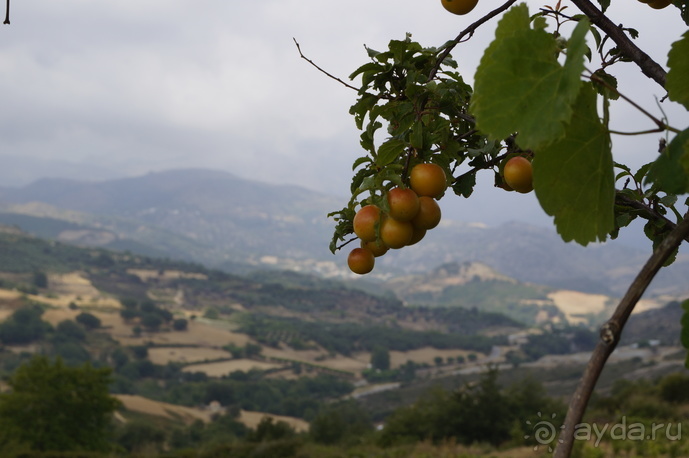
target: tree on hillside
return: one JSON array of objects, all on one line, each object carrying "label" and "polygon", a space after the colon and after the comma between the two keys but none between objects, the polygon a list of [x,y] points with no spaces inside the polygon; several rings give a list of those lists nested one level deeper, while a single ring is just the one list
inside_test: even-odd
[{"label": "tree on hillside", "polygon": [[119,401],[108,394],[111,368],[94,368],[88,364],[80,367],[67,367],[59,358],[52,363],[47,357],[37,355],[16,370],[9,380],[10,392],[0,394],[0,434],[3,441],[12,440],[28,445],[35,451],[105,451],[109,450],[108,431],[113,413],[120,405]]},{"label": "tree on hillside", "polygon": [[355,401],[349,400],[330,404],[318,413],[310,423],[309,432],[310,437],[316,442],[326,444],[334,444],[346,442],[356,443],[357,441],[361,441],[363,437],[373,431],[373,426],[372,421],[361,405]]},{"label": "tree on hillside", "polygon": [[376,346],[371,353],[371,358],[370,362],[373,369],[384,371],[390,369],[390,356],[389,351],[385,348],[380,346]]},{"label": "tree on hillside", "polygon": [[[689,201],[679,197],[689,192],[689,127],[671,125],[661,105],[674,102],[689,110],[689,33],[668,28],[662,32],[677,39],[669,49],[654,50],[652,57],[634,43],[638,31],[607,16],[610,0],[571,0],[572,5],[558,1],[535,12],[514,0],[508,0],[483,17],[477,17],[453,39],[437,47],[424,47],[410,39],[392,40],[384,51],[367,48],[369,60],[349,75],[355,86],[322,70],[296,47],[301,57],[344,86],[357,92],[357,99],[350,111],[359,130],[363,155],[355,161],[350,200],[343,209],[329,214],[337,222],[330,250],[334,252],[356,242],[348,257],[349,268],[358,275],[373,271],[376,259],[390,249],[423,242],[424,233],[437,225],[441,216],[436,201],[448,193],[472,199],[477,175],[488,174],[505,192],[534,193],[564,241],[585,245],[614,238],[634,220],[644,221],[644,234],[650,239],[654,251],[604,327],[568,413],[556,456],[569,456],[573,444],[575,425],[579,423],[602,368],[619,341],[624,326],[635,305],[659,269],[673,262],[681,242],[689,240]],[[450,53],[458,46],[470,46],[475,30],[496,19],[495,40],[488,45],[474,74],[474,87],[466,83]],[[659,146],[638,146],[647,150],[648,163],[636,170],[613,159],[613,139],[623,135],[654,136]],[[631,68],[641,72],[667,94],[657,106],[655,100],[619,82]],[[610,107],[621,103],[633,108],[647,120],[647,127],[637,132],[620,131]],[[649,15],[672,4],[670,0],[631,3],[624,8],[645,8]],[[443,1],[442,5],[455,14],[469,14],[477,2]],[[673,12],[689,25],[689,0],[674,0]],[[683,331],[684,342],[689,346],[689,319]],[[656,60],[667,58],[667,70]]]},{"label": "tree on hillside", "polygon": [[380,445],[389,446],[412,439],[416,441],[429,440],[437,443],[450,439],[467,444],[474,442],[488,443],[498,445],[510,439],[515,423],[522,424],[542,409],[555,413],[563,410],[559,402],[548,397],[540,384],[532,380],[521,380],[503,389],[499,386],[497,379],[498,371],[493,367],[476,382],[464,385],[453,391],[449,391],[437,386],[430,389],[421,396],[414,404],[397,409],[387,418],[386,423],[379,437]]},{"label": "tree on hillside", "polygon": [[83,312],[78,315],[75,318],[76,321],[81,324],[87,329],[91,330],[100,328],[101,324],[101,320],[93,314],[87,312]]},{"label": "tree on hillside", "polygon": [[46,273],[42,271],[35,271],[33,275],[33,284],[38,288],[46,288],[48,285],[48,278]]},{"label": "tree on hillside", "polygon": [[182,318],[178,318],[173,321],[173,329],[177,331],[183,331],[187,330],[188,325],[188,321],[186,319]]},{"label": "tree on hillside", "polygon": [[49,323],[42,320],[43,309],[38,306],[25,306],[18,309],[6,320],[0,324],[0,341],[5,344],[12,345],[18,345],[25,344],[42,339],[45,334],[53,328]]}]

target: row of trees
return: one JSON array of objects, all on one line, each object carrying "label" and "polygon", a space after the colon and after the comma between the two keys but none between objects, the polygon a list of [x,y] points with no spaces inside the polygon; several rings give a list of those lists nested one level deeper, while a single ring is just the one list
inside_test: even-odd
[{"label": "row of trees", "polygon": [[[392,412],[380,428],[375,428],[371,417],[359,402],[352,400],[315,404],[308,434],[299,434],[286,423],[266,418],[253,430],[239,422],[240,400],[263,387],[253,384],[244,391],[238,390],[237,380],[215,381],[206,385],[206,400],[222,400],[230,406],[210,423],[197,422],[172,426],[134,419],[124,423],[115,421],[113,415],[122,405],[107,391],[112,379],[112,370],[106,367],[96,368],[89,364],[68,367],[62,360],[37,355],[17,369],[8,380],[9,391],[0,394],[0,452],[5,456],[41,456],[42,452],[62,452],[64,456],[102,456],[145,453],[153,457],[167,449],[166,456],[193,457],[238,456],[290,456],[315,457],[329,456],[335,450],[316,446],[336,446],[338,451],[366,447],[370,453],[381,448],[392,448],[399,451],[423,441],[435,443],[491,444],[496,447],[529,445],[534,446],[551,446],[536,431],[547,423],[557,427],[562,420],[565,407],[560,401],[549,397],[540,383],[532,379],[525,379],[503,386],[498,383],[498,372],[492,368],[475,382],[463,384],[451,390],[433,386],[415,402]],[[630,423],[643,424],[675,422],[675,431],[681,430],[689,397],[689,377],[681,374],[671,374],[658,380],[622,381],[615,384],[609,394],[595,398],[589,422],[609,423],[628,416]],[[609,439],[617,453],[648,453],[651,446],[655,452],[679,455],[689,451],[685,443],[668,436],[665,440],[641,441]],[[300,388],[284,395],[296,396],[316,390],[334,399],[342,394],[332,391],[332,380],[300,381]]]},{"label": "row of trees", "polygon": [[120,301],[123,307],[119,314],[125,322],[131,322],[135,320],[148,331],[158,331],[164,325],[170,325],[175,330],[182,331],[187,329],[188,321],[184,318],[174,318],[174,315],[169,310],[160,307],[154,302],[150,300],[145,300],[141,301],[131,298],[125,298]]},{"label": "row of trees", "polygon": [[314,342],[331,352],[349,355],[357,351],[371,351],[378,346],[392,350],[405,351],[429,346],[441,349],[454,348],[486,353],[490,351],[493,345],[506,344],[506,337],[488,337],[476,334],[471,335],[433,331],[416,331],[394,326],[379,324],[312,322],[251,314],[245,317],[242,323],[241,330],[262,343],[277,345],[277,341],[269,341],[266,336],[282,334],[299,337],[301,341]]}]

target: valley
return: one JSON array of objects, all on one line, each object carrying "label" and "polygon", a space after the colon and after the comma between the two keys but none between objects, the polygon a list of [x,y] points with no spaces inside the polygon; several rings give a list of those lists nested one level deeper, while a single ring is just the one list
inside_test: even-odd
[{"label": "valley", "polygon": [[[335,223],[325,215],[343,205],[340,199],[293,186],[278,186],[242,179],[228,173],[201,169],[187,169],[153,173],[131,178],[94,182],[58,179],[44,179],[20,188],[0,188],[0,224],[15,225],[34,235],[73,244],[127,251],[141,255],[186,260],[231,273],[246,274],[262,269],[287,270],[343,280],[352,280],[342,252],[335,256],[327,249]],[[445,220],[420,245],[392,251],[378,261],[375,273],[364,281],[376,283],[407,275],[426,275],[442,264],[480,263],[521,282],[591,293],[621,296],[650,252],[650,243],[634,249],[613,241],[586,247],[564,243],[553,230],[516,222],[490,227],[476,222]],[[685,279],[689,273],[689,256],[681,252],[674,265],[662,271],[651,286],[651,295],[689,293]]]},{"label": "valley", "polygon": [[[376,276],[356,279],[312,247],[302,251],[291,241],[309,218],[270,220],[252,211],[246,213],[257,219],[243,227],[227,225],[227,216],[216,215],[219,225],[206,225],[218,207],[197,211],[193,224],[182,212],[168,211],[177,217],[158,219],[159,211],[133,212],[129,203],[110,201],[102,194],[97,205],[84,196],[81,202],[59,197],[61,187],[53,187],[54,200],[41,198],[37,184],[26,201],[8,204],[8,193],[0,193],[3,204],[0,222],[0,373],[5,377],[37,353],[59,357],[72,366],[89,363],[113,369],[110,391],[124,405],[115,416],[121,428],[144,419],[168,428],[201,428],[213,432],[221,420],[231,422],[233,428],[261,429],[269,417],[297,432],[306,432],[328,405],[352,402],[380,427],[394,413],[415,403],[437,387],[449,390],[478,383],[495,369],[503,387],[521,380],[536,379],[558,403],[568,400],[598,338],[596,331],[618,305],[620,286],[595,286],[599,283],[622,285],[638,254],[612,246],[589,247],[592,255],[579,257],[572,248],[554,244],[538,229],[521,226],[490,228],[450,223],[436,229],[440,242],[429,240],[427,250],[443,262],[432,267],[410,247],[405,252],[410,269],[398,267],[398,252],[384,261],[391,265]],[[630,320],[624,342],[613,355],[597,388],[600,396],[612,391],[618,379],[639,380],[657,379],[682,370],[685,356],[680,340],[680,306],[687,282],[678,281],[687,266],[681,257],[673,271],[643,298]],[[256,233],[260,219],[262,231],[284,237],[277,245],[254,250],[264,236]],[[96,195],[98,185],[72,185],[74,195]],[[473,252],[463,251],[447,237],[462,238]],[[209,234],[224,234],[228,241],[217,244]],[[568,274],[590,269],[590,273],[563,281]],[[162,200],[138,203],[160,207]],[[244,236],[259,237],[247,246]],[[439,256],[435,250],[452,246]],[[314,226],[321,234],[326,224]],[[27,201],[39,197],[47,202]]]}]

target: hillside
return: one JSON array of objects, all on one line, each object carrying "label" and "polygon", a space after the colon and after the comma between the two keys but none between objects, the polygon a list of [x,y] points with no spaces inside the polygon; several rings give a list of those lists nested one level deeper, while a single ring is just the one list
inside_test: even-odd
[{"label": "hillside", "polygon": [[[0,222],[21,227],[34,234],[70,243],[124,250],[139,254],[186,260],[237,273],[247,273],[258,268],[286,269],[333,278],[351,278],[346,269],[342,253],[334,257],[327,249],[333,226],[325,214],[343,206],[343,200],[292,186],[276,186],[240,179],[228,173],[205,170],[175,170],[131,178],[97,182],[45,179],[24,187],[0,189]],[[519,223],[488,227],[479,224],[446,220],[418,245],[389,253],[379,260],[375,275],[369,279],[378,281],[401,275],[422,274],[444,263],[480,262],[516,280],[563,289],[617,296],[622,294],[648,256],[648,247],[638,251],[615,242],[585,247],[565,243],[550,229]],[[649,294],[685,294],[688,288],[685,280],[689,274],[689,258],[682,254],[674,265],[662,271],[649,290]]]},{"label": "hillside", "polygon": [[[299,339],[302,346],[329,348],[339,336],[320,332],[323,323],[338,327],[344,332],[370,330],[375,335],[392,326],[400,340],[419,341],[409,348],[419,348],[437,338],[435,333],[449,333],[442,346],[467,344],[470,348],[486,350],[486,344],[475,338],[473,343],[457,333],[474,335],[484,331],[494,334],[500,328],[504,332],[521,328],[521,324],[499,314],[449,309],[409,308],[389,293],[373,295],[338,282],[295,274],[243,277],[205,268],[201,265],[96,249],[82,248],[28,236],[15,230],[0,231],[0,287],[16,290],[13,300],[20,298],[22,291],[37,295],[35,301],[60,306],[73,303],[78,307],[90,307],[95,298],[107,297],[117,302],[123,300],[152,302],[180,317],[205,317],[244,332],[258,341],[277,348]],[[375,343],[365,340],[349,339],[346,349],[340,349],[339,353],[369,351]],[[36,272],[47,273],[48,282],[40,287],[35,285]],[[99,317],[109,322],[109,317]],[[154,342],[158,335],[151,335]]]},{"label": "hillside", "polygon": [[[335,402],[350,402],[347,407],[378,421],[384,419],[396,409],[415,401],[433,386],[451,387],[478,379],[487,367],[499,367],[506,385],[521,377],[523,367],[537,374],[555,396],[569,394],[596,338],[596,331],[568,325],[565,320],[575,317],[562,308],[562,297],[574,295],[580,304],[599,296],[520,282],[479,263],[446,264],[427,274],[389,281],[387,290],[370,293],[338,281],[287,271],[258,271],[249,276],[234,275],[197,264],[72,245],[33,237],[13,227],[0,226],[0,376],[6,376],[35,353],[61,357],[67,364],[79,366],[86,362],[113,368],[112,393],[125,404],[116,415],[119,441],[126,444],[127,431],[163,430],[177,448],[201,443],[209,447],[218,436],[226,442],[266,428],[266,422],[283,422],[296,431],[306,431]],[[676,371],[681,365],[677,347],[631,349],[624,347],[613,355],[611,369],[618,376],[650,377]],[[645,336],[630,334],[630,345]],[[675,328],[651,327],[664,332],[679,331]],[[672,321],[662,314],[657,323]],[[670,306],[649,313],[675,309]]]}]

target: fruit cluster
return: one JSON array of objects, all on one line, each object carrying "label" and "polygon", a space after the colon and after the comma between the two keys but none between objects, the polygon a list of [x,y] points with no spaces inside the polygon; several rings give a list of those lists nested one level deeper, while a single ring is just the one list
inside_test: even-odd
[{"label": "fruit cluster", "polygon": [[355,215],[353,221],[353,229],[362,244],[350,252],[347,262],[351,271],[358,274],[366,274],[373,270],[376,257],[382,256],[390,249],[397,249],[417,243],[424,237],[427,231],[436,227],[441,219],[441,211],[437,201],[444,193],[447,187],[447,179],[443,168],[438,165],[424,162],[413,167],[409,175],[409,187],[396,187],[389,190],[386,195],[387,208],[385,211],[375,204],[364,205]]}]

